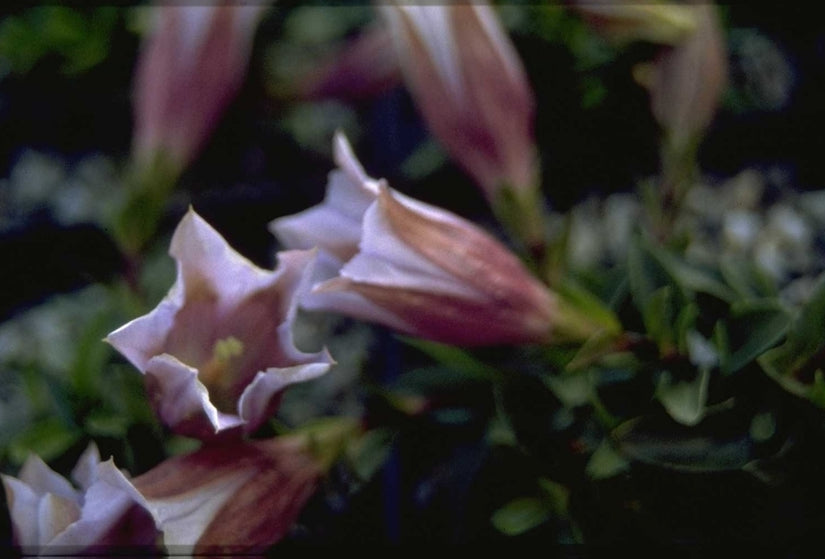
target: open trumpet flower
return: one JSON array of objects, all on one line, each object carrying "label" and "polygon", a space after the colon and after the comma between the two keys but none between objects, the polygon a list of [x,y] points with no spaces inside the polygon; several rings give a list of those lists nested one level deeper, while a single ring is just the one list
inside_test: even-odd
[{"label": "open trumpet flower", "polygon": [[173,236],[170,253],[177,261],[177,281],[168,294],[152,312],[128,323],[109,335],[107,340],[143,373],[150,398],[161,419],[177,432],[201,438],[236,429],[252,431],[269,417],[277,405],[279,393],[289,384],[314,378],[326,372],[333,362],[327,351],[306,354],[294,346],[291,329],[296,310],[298,293],[309,288],[315,257],[315,251],[289,251],[278,253],[279,266],[274,272],[260,269],[234,251],[219,234],[191,209],[182,220]]}]

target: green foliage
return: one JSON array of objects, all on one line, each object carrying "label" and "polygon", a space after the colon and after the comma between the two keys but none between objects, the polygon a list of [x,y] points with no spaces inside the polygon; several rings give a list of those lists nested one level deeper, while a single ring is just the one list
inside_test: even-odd
[{"label": "green foliage", "polygon": [[0,58],[4,59],[12,71],[21,74],[27,73],[39,62],[49,56],[59,57],[61,71],[70,75],[82,73],[102,62],[108,54],[111,34],[119,18],[119,9],[114,7],[96,7],[83,12],[71,7],[51,5],[31,7],[18,15],[5,18],[0,24]]}]

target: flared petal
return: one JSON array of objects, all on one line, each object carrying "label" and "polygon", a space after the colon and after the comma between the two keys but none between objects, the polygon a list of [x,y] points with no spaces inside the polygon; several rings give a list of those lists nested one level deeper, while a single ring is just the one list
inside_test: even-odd
[{"label": "flared petal", "polygon": [[[240,399],[259,372],[289,371],[291,367],[313,364],[316,375],[328,370],[333,361],[327,352],[305,353],[295,347],[292,331],[299,296],[318,279],[316,268],[317,250],[293,250],[279,253],[277,270],[260,269],[231,248],[220,235],[191,209],[181,221],[172,238],[170,253],[177,261],[177,279],[169,293],[154,310],[118,329],[106,339],[144,374],[151,401],[162,421],[178,432],[203,439],[222,433],[251,431],[262,424],[273,410],[278,395],[270,388],[279,383],[266,383],[268,403],[241,412]],[[295,382],[297,377],[287,372],[281,388]],[[322,271],[327,278],[332,271]]]},{"label": "flared petal", "polygon": [[270,229],[285,247],[299,249],[319,248],[344,262],[356,254],[361,236],[361,223],[365,212],[376,198],[380,182],[368,176],[354,155],[351,147],[342,132],[337,132],[334,139],[334,157],[338,168],[330,173],[324,201],[319,205],[294,215],[279,218],[271,222]]}]

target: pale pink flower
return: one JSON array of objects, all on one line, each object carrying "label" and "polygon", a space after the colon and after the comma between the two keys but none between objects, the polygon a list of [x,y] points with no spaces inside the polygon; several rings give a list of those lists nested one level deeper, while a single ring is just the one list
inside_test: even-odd
[{"label": "pale pink flower", "polygon": [[523,344],[587,339],[594,332],[614,326],[589,319],[543,285],[507,247],[471,222],[445,210],[415,200],[390,189],[384,180],[375,180],[366,174],[341,133],[335,138],[335,156],[339,168],[331,173],[324,203],[301,213],[276,220],[269,226],[286,247],[316,247],[335,256],[335,262],[324,272],[329,278],[301,297],[301,305],[309,310],[338,312],[384,325],[403,333],[443,342],[464,345]]},{"label": "pale pink flower", "polygon": [[389,1],[379,8],[389,24],[394,38],[404,78],[428,126],[450,154],[478,183],[491,203],[497,203],[502,188],[507,187],[524,196],[524,191],[532,192],[537,186],[537,161],[533,134],[534,102],[532,91],[518,55],[490,5],[475,2],[416,5]]},{"label": "pale pink flower", "polygon": [[180,170],[191,162],[205,143],[226,107],[238,91],[245,77],[254,34],[265,5],[257,3],[245,5],[233,3],[203,3],[199,4],[157,4],[152,7],[152,26],[139,54],[134,80],[134,125],[133,148],[135,159],[146,165],[159,155],[164,156]]},{"label": "pale pink flower", "polygon": [[2,475],[12,526],[14,542],[26,554],[87,555],[135,548],[147,551],[153,547],[159,533],[151,514],[143,505],[143,499],[123,473],[115,467],[111,459],[101,463],[97,447],[91,443],[72,471],[72,478],[78,483],[79,489],[47,466],[39,457],[32,455],[27,459],[17,477]]},{"label": "pale pink flower", "polygon": [[169,293],[152,312],[128,323],[109,335],[106,339],[144,374],[151,401],[162,420],[176,431],[192,436],[207,437],[223,431],[241,428],[248,432],[260,426],[273,412],[280,392],[290,384],[314,378],[326,372],[333,362],[327,352],[305,353],[295,348],[291,330],[297,307],[297,294],[309,288],[316,251],[286,251],[278,254],[278,268],[274,271],[260,269],[234,251],[218,233],[191,209],[179,224],[172,239],[170,253],[177,260],[177,280]]},{"label": "pale pink flower", "polygon": [[337,132],[334,139],[334,158],[338,167],[329,174],[325,199],[321,204],[294,215],[278,218],[270,223],[270,231],[276,235],[283,245],[291,249],[307,249],[318,247],[343,262],[349,260],[358,250],[358,246],[361,236],[361,226],[364,213],[377,197],[380,182],[368,176],[354,155],[351,147],[346,138],[341,132]]},{"label": "pale pink flower", "polygon": [[338,277],[322,283],[303,298],[302,303],[307,309],[334,311],[383,324],[401,332],[442,342],[463,345],[513,344],[546,342],[551,339],[557,305],[555,296],[529,272],[514,254],[474,224],[458,216],[391,191],[384,185],[379,185],[378,198],[364,214],[359,252],[343,266]]}]

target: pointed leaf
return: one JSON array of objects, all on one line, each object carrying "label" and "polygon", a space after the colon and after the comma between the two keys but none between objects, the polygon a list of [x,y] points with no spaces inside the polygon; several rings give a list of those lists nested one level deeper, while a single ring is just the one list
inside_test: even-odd
[{"label": "pointed leaf", "polygon": [[656,396],[673,419],[685,425],[695,425],[701,420],[705,412],[710,371],[708,368],[701,368],[693,381],[673,381],[669,374],[665,373],[657,387]]},{"label": "pointed leaf", "polygon": [[493,513],[491,520],[494,526],[503,533],[509,536],[516,536],[524,533],[544,523],[550,517],[550,510],[547,504],[536,498],[517,498]]}]

